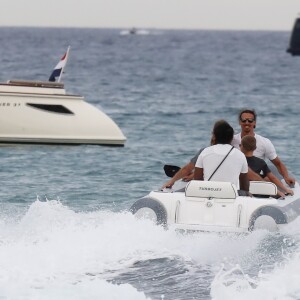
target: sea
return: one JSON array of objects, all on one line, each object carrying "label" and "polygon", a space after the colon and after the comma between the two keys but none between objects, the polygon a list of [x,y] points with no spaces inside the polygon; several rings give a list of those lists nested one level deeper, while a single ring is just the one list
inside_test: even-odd
[{"label": "sea", "polygon": [[137,219],[128,211],[133,203],[153,190],[159,189],[168,179],[163,170],[165,164],[184,166],[201,147],[208,146],[214,121],[225,118],[239,133],[238,114],[240,109],[247,107],[256,109],[258,115],[256,132],[272,140],[278,155],[295,177],[300,179],[299,143],[300,83],[300,57],[292,57],[287,51],[291,32],[253,31],[168,30],[151,29],[132,35],[121,29],[45,28],[19,28],[1,27],[0,32],[0,81],[4,82],[10,79],[47,80],[66,49],[71,46],[69,59],[62,80],[68,93],[83,95],[87,101],[102,110],[116,122],[127,138],[125,147],[113,147],[89,145],[72,146],[22,145],[0,146],[0,299],[25,300],[78,300],[90,299],[119,300],[262,299],[291,300],[300,298],[300,217],[277,232],[258,230],[248,234],[194,232],[190,233],[178,232],[171,228],[167,230],[154,224],[149,220]]}]

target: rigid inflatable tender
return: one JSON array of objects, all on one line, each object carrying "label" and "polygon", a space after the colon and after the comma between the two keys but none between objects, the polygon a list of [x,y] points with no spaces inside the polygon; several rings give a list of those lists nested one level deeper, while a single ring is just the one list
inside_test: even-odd
[{"label": "rigid inflatable tender", "polygon": [[276,185],[270,182],[258,181],[250,181],[250,192],[254,197],[238,195],[240,194],[235,185],[229,182],[221,182],[192,180],[183,188],[179,188],[165,189],[161,191],[152,191],[146,196],[136,201],[129,210],[138,217],[153,219],[159,225],[163,225],[164,227],[173,226],[177,229],[199,231],[219,231],[242,232],[248,232],[258,228],[264,228],[272,230],[289,223],[299,216],[300,212],[300,188],[297,181],[293,189],[294,195],[285,196],[285,199],[278,199],[274,197],[278,194]]}]

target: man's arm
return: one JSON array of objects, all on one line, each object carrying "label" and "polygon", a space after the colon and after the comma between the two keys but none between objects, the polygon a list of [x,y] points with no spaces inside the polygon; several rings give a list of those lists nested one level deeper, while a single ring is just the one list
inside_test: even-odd
[{"label": "man's arm", "polygon": [[251,181],[264,181],[263,179],[260,175],[255,172],[248,166],[248,179]]},{"label": "man's arm", "polygon": [[190,162],[187,164],[178,171],[170,180],[161,187],[161,189],[167,188],[171,188],[177,180],[178,180],[184,177],[189,175],[193,172],[195,165],[191,162]]},{"label": "man's arm", "polygon": [[278,171],[283,177],[285,181],[289,186],[293,186],[295,184],[295,180],[294,178],[289,176],[288,173],[286,166],[283,163],[278,156],[275,159],[271,160],[274,165],[275,165],[278,170]]},{"label": "man's arm", "polygon": [[240,173],[239,179],[240,185],[240,189],[245,191],[248,192],[249,192],[249,184],[248,173]]},{"label": "man's arm", "polygon": [[293,191],[285,187],[279,179],[271,172],[270,171],[267,175],[267,176],[271,182],[272,182],[278,186],[276,187],[278,187],[286,193],[293,195],[294,194]]},{"label": "man's arm", "polygon": [[194,176],[194,180],[202,180],[203,182],[204,178],[204,175],[203,168],[201,168],[195,167]]}]

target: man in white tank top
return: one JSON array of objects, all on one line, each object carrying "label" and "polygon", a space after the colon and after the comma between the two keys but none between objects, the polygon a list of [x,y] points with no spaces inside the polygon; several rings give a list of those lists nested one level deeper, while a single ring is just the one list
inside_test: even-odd
[{"label": "man in white tank top", "polygon": [[289,186],[293,186],[295,184],[295,180],[293,177],[289,176],[288,171],[286,167],[280,159],[277,154],[274,146],[270,140],[262,136],[255,133],[254,130],[256,126],[257,115],[254,109],[242,109],[239,114],[239,123],[241,127],[241,132],[235,135],[231,144],[236,148],[239,149],[241,142],[242,138],[247,135],[254,136],[256,140],[257,149],[254,151],[253,155],[260,158],[265,160],[268,159],[275,165],[279,173],[281,174],[285,181]]}]

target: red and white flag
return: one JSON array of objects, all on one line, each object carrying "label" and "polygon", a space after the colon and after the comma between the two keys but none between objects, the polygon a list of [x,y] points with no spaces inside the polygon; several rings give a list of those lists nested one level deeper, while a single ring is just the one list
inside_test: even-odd
[{"label": "red and white flag", "polygon": [[69,46],[66,52],[56,66],[53,71],[49,78],[49,81],[55,82],[60,82],[61,78],[62,75],[67,62],[68,57],[70,48],[70,46]]}]

